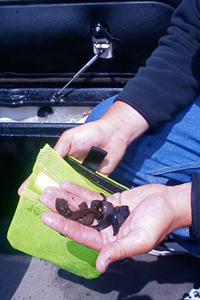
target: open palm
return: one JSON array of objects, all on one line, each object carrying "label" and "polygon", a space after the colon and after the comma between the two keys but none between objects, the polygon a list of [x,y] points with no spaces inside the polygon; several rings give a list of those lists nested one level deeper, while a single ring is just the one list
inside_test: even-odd
[{"label": "open palm", "polygon": [[91,201],[95,199],[102,200],[102,195],[84,188],[78,186],[69,182],[63,181],[60,186],[62,190],[52,187],[46,188],[45,193],[40,196],[40,201],[52,210],[43,213],[42,218],[43,222],[55,230],[77,242],[95,250],[100,251],[96,264],[96,268],[101,273],[105,271],[109,263],[127,257],[147,252],[151,250],[156,245],[169,233],[173,230],[177,228],[178,224],[175,219],[176,213],[171,200],[174,187],[168,187],[158,184],[146,185],[123,192],[114,194],[107,197],[107,201],[111,202],[115,206],[128,205],[131,213],[127,219],[122,225],[117,235],[113,237],[113,230],[111,226],[100,231],[97,231],[92,228],[66,218],[59,215],[55,208],[55,204],[56,198],[63,198],[67,200],[71,209],[76,210],[81,202],[85,201],[90,206]]}]

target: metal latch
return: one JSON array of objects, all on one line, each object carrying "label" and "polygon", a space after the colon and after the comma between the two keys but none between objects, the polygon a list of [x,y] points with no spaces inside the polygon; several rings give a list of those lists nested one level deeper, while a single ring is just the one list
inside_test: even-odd
[{"label": "metal latch", "polygon": [[110,31],[108,26],[105,21],[101,20],[98,20],[93,22],[90,29],[90,33],[92,37],[93,47],[93,51],[95,55],[79,70],[67,84],[56,93],[53,95],[50,101],[52,102],[63,101],[64,95],[66,94],[62,94],[67,87],[77,78],[90,66],[99,58],[107,59],[111,59],[113,56],[113,50],[112,43],[115,42],[115,43],[119,41],[119,39],[115,38],[110,35]]},{"label": "metal latch", "polygon": [[119,41],[119,39],[112,36],[111,36],[109,27],[108,26],[106,22],[102,20],[97,20],[93,22],[90,29],[90,33],[92,37],[93,47],[93,51],[96,55],[97,54],[100,52],[102,52],[100,56],[100,58],[107,59],[111,59],[113,56],[113,43],[118,43]]}]

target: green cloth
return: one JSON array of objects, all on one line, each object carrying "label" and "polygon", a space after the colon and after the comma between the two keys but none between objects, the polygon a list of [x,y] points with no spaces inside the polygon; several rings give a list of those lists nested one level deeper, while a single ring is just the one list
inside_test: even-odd
[{"label": "green cloth", "polygon": [[[47,186],[54,186],[59,187],[60,182],[66,180],[87,188],[98,193],[103,193],[106,197],[109,193],[107,191],[93,183],[82,175],[78,173],[47,144],[43,149],[40,150],[31,174],[22,193],[14,216],[8,231],[7,237],[12,247],[16,249],[36,257],[49,261],[74,274],[90,279],[97,278],[100,274],[95,267],[95,263],[98,255],[97,251],[88,248],[83,245],[77,243],[55,231],[44,224],[41,220],[41,214],[48,209],[39,201],[39,196]],[[82,165],[78,160],[73,159],[78,164]],[[105,180],[113,181],[105,177]]]}]

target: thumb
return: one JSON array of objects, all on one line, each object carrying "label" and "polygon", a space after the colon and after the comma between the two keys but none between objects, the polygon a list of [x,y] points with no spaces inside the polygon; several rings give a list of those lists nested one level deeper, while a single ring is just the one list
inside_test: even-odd
[{"label": "thumb", "polygon": [[112,242],[103,247],[98,256],[96,263],[96,267],[97,269],[100,273],[104,273],[109,265],[111,263],[129,256],[130,251],[127,246],[128,246],[126,242],[127,239],[126,238],[122,238],[122,239]]},{"label": "thumb", "polygon": [[134,236],[133,232],[128,235],[108,244],[103,247],[98,256],[96,263],[96,268],[100,273],[104,273],[109,265],[111,263],[120,260],[124,258],[133,256],[134,255],[145,253],[151,250],[154,246],[152,242],[145,243],[146,238],[145,240],[141,235],[141,238]]},{"label": "thumb", "polygon": [[21,194],[29,178],[29,176],[21,185],[18,190],[18,195],[21,196]]},{"label": "thumb", "polygon": [[65,157],[68,154],[70,150],[71,134],[70,135],[71,131],[69,129],[66,133],[66,131],[63,133],[62,134],[58,140],[55,146],[54,145],[54,149],[61,157]]}]

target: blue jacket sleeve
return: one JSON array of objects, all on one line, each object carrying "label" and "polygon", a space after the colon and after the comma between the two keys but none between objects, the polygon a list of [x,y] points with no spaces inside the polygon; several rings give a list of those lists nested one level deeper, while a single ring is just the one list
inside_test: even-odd
[{"label": "blue jacket sleeve", "polygon": [[168,30],[167,35],[161,38],[157,48],[146,62],[146,66],[140,68],[136,76],[128,82],[121,93],[120,92],[115,101],[119,100],[125,102],[134,108],[146,119],[150,126],[152,132],[155,132],[159,123],[170,121],[174,115],[193,102],[200,92],[200,0],[183,0],[172,16],[171,20],[171,24]]}]

